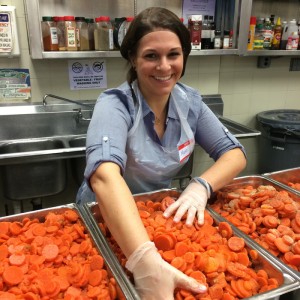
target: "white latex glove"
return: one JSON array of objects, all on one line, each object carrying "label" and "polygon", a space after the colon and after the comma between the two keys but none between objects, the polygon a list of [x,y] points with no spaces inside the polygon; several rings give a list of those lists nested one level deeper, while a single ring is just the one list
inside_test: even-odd
[{"label": "white latex glove", "polygon": [[154,243],[149,241],[144,243],[131,254],[126,264],[126,268],[133,273],[135,285],[137,291],[142,300],[174,300],[174,291],[176,287],[185,289],[197,293],[205,293],[207,289],[205,286],[178,270],[162,259],[156,248]]},{"label": "white latex glove", "polygon": [[193,223],[196,213],[198,217],[198,224],[200,225],[204,224],[204,213],[208,197],[209,197],[207,189],[200,183],[193,178],[186,188],[181,194],[177,201],[170,205],[165,211],[163,215],[167,218],[169,217],[176,211],[174,218],[174,222],[179,222],[185,213],[187,212],[186,225],[191,226]]}]

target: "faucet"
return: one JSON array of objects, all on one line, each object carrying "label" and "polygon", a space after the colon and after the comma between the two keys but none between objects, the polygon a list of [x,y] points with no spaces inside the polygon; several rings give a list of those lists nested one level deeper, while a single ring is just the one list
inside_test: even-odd
[{"label": "faucet", "polygon": [[61,100],[67,102],[75,104],[81,106],[85,106],[90,108],[94,106],[93,104],[89,104],[83,103],[73,100],[72,100],[55,95],[51,94],[45,94],[43,98],[43,106],[46,106],[47,104],[46,98],[47,99],[49,97]]}]

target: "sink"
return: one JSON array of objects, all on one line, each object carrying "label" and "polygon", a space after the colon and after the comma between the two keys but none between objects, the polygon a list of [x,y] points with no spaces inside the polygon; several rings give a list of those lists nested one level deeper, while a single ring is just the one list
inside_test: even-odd
[{"label": "sink", "polygon": [[[84,155],[83,157],[73,158],[70,160],[71,162],[72,173],[76,182],[78,186],[80,186],[84,178],[84,172],[86,165],[86,160]],[[70,147],[84,147],[85,150],[86,142],[86,138],[84,137],[77,137],[79,138],[75,138],[69,141]]]},{"label": "sink", "polygon": [[[1,169],[3,181],[3,188],[5,197],[12,200],[19,200],[37,198],[57,194],[63,191],[66,185],[66,169],[65,160],[52,160],[40,162],[33,162],[7,165],[1,166]],[[0,154],[8,154],[18,152],[24,153],[32,151],[41,151],[60,148],[64,147],[63,143],[59,140],[52,140],[47,139],[43,140],[25,140],[21,142],[12,142],[0,146]]]},{"label": "sink", "polygon": [[49,150],[53,149],[66,148],[61,140],[51,139],[39,139],[37,140],[27,140],[11,142],[0,146],[0,154],[18,153],[23,152],[38,151]]}]

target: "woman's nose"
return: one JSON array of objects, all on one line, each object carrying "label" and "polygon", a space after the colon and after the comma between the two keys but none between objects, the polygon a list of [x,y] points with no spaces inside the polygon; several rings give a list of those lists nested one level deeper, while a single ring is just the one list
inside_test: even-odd
[{"label": "woman's nose", "polygon": [[169,70],[171,67],[169,60],[165,57],[161,58],[158,62],[157,66],[157,70]]}]

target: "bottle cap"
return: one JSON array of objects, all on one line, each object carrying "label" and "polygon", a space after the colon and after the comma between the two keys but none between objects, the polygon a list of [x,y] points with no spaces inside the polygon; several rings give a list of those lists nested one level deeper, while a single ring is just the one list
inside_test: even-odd
[{"label": "bottle cap", "polygon": [[256,23],[256,17],[255,16],[251,16],[250,20],[250,24],[253,25],[257,24]]},{"label": "bottle cap", "polygon": [[53,17],[49,16],[43,16],[42,19],[42,21],[53,21]]}]

